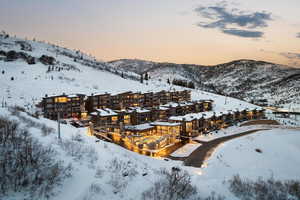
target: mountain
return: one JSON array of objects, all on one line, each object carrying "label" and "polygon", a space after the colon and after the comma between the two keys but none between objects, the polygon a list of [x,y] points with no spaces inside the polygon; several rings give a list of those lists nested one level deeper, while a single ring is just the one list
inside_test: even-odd
[{"label": "mountain", "polygon": [[[15,200],[33,199],[46,200],[63,200],[67,199],[86,200],[109,199],[113,200],[124,199],[152,199],[146,195],[155,189],[167,194],[174,186],[169,184],[166,193],[166,172],[181,170],[184,174],[184,180],[189,180],[184,184],[174,184],[180,186],[193,185],[200,196],[204,199],[213,192],[226,196],[230,199],[235,199],[234,195],[229,193],[228,188],[224,186],[224,182],[234,175],[239,174],[244,177],[249,178],[274,176],[286,179],[299,178],[298,168],[299,164],[299,135],[296,130],[262,131],[235,142],[234,146],[225,144],[218,147],[207,165],[202,168],[196,168],[184,166],[182,161],[177,161],[165,158],[151,158],[127,150],[115,144],[103,141],[90,136],[88,128],[75,128],[68,123],[61,125],[61,140],[57,139],[58,128],[56,122],[33,114],[39,110],[36,106],[46,94],[50,95],[80,93],[89,95],[93,93],[115,93],[127,91],[152,91],[182,89],[182,87],[170,85],[163,81],[158,81],[164,75],[155,74],[155,63],[142,61],[135,65],[135,71],[115,66],[111,63],[102,62],[78,50],[72,50],[44,42],[0,35],[0,161],[0,199]],[[191,89],[192,100],[207,99],[214,100],[213,111],[218,111],[251,108],[256,106],[241,100],[195,89]],[[144,73],[143,63],[153,78],[141,84],[139,81],[140,73]],[[164,70],[174,69],[174,77],[183,78],[187,73],[185,68],[181,66],[182,76],[178,76],[177,67],[169,67],[165,64]],[[207,136],[208,138],[226,135],[226,131],[234,130],[239,127],[235,126]],[[34,155],[30,162],[21,162],[29,155]],[[188,145],[186,149],[178,149],[184,154],[190,151]],[[240,159],[242,150],[247,162]],[[262,153],[257,153],[254,148],[259,148]],[[185,78],[190,80],[191,74]],[[171,74],[165,74],[166,79]],[[222,149],[227,151],[225,156]],[[290,163],[287,170],[286,163]],[[283,118],[283,122],[289,121]]]},{"label": "mountain", "polygon": [[237,98],[245,100],[249,102],[255,102],[264,99],[268,100],[269,105],[280,107],[287,107],[291,109],[297,109],[297,102],[300,102],[300,69],[290,67],[282,65],[261,61],[249,60],[238,60],[227,63],[211,66],[185,64],[163,63],[138,60],[123,59],[109,62],[110,65],[116,69],[121,69],[128,70],[140,74],[146,73],[153,79],[165,81],[166,82],[168,78],[171,82],[175,79],[180,80],[192,81],[196,86],[199,89]]}]

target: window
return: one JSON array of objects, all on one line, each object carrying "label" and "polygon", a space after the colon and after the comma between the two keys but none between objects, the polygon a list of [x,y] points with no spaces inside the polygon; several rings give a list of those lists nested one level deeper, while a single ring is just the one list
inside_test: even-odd
[{"label": "window", "polygon": [[130,124],[130,115],[124,115],[124,124]]},{"label": "window", "polygon": [[56,103],[64,103],[68,101],[68,98],[66,97],[56,97],[55,100]]},{"label": "window", "polygon": [[186,125],[186,130],[187,132],[191,132],[192,130],[192,122],[187,122]]},{"label": "window", "polygon": [[112,119],[112,122],[115,122],[119,119],[118,118],[117,116],[114,116],[110,119]]}]

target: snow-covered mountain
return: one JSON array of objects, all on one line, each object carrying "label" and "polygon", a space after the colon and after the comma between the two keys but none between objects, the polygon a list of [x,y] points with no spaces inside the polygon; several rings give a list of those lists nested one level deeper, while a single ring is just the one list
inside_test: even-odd
[{"label": "snow-covered mountain", "polygon": [[300,69],[262,61],[248,60],[238,60],[223,64],[212,66],[207,66],[184,64],[164,63],[160,63],[138,60],[131,60],[126,59],[108,62],[116,69],[124,69],[141,74],[147,72],[149,76],[156,80],[160,79],[164,81],[168,80],[178,79],[192,81],[195,83],[196,87],[203,90],[243,99],[250,102],[259,99],[267,99],[270,105],[275,106],[287,107],[293,109],[297,107],[296,103],[300,101]]},{"label": "snow-covered mountain", "polygon": [[[296,145],[300,138],[296,130],[283,130],[287,133],[280,135],[273,139],[272,135],[278,133],[270,131],[264,137],[258,138],[260,146],[256,147],[254,142],[251,147],[246,146],[244,140],[237,141],[235,149],[225,148],[227,156],[232,153],[236,156],[231,159],[216,154],[203,169],[184,166],[182,162],[168,159],[147,157],[127,150],[117,145],[89,136],[86,128],[76,128],[68,124],[62,124],[61,131],[62,141],[57,140],[57,122],[40,117],[36,118],[29,115],[36,110],[35,106],[45,94],[80,93],[86,94],[107,92],[112,93],[127,91],[154,91],[176,89],[183,89],[158,80],[159,74],[155,75],[152,61],[147,64],[152,77],[157,77],[146,81],[142,85],[138,80],[142,64],[135,65],[136,70],[121,69],[113,67],[111,63],[102,62],[77,50],[72,50],[43,42],[33,41],[12,37],[0,36],[0,129],[1,135],[3,119],[16,122],[19,126],[22,136],[26,133],[38,141],[41,146],[52,148],[54,157],[52,161],[56,161],[63,166],[71,166],[70,176],[61,180],[48,197],[31,196],[30,191],[47,191],[49,186],[37,184],[38,190],[34,187],[24,190],[13,191],[13,189],[3,195],[0,191],[0,199],[16,200],[27,199],[47,199],[56,200],[73,199],[77,200],[116,199],[142,199],[144,192],[154,187],[157,182],[167,179],[160,173],[161,169],[170,171],[174,167],[179,167],[190,175],[190,182],[198,190],[201,197],[207,197],[214,191],[231,199],[235,199],[234,195],[229,192],[223,183],[237,173],[244,177],[255,178],[261,176],[267,178],[272,175],[276,177],[279,173],[282,179],[300,178],[298,173],[299,159],[299,147],[291,148],[293,154],[285,153],[290,157],[284,157],[276,155],[282,151]],[[256,107],[249,103],[236,99],[198,90],[192,90],[192,99],[214,99],[214,110],[224,110],[250,108]],[[239,153],[240,149],[247,153],[248,163],[240,162]],[[285,175],[286,165],[277,165],[277,163],[289,163],[289,174]],[[25,108],[26,112],[13,110],[14,105]],[[255,152],[253,148],[262,148],[262,155]],[[271,162],[262,162],[262,158],[269,159],[277,158]],[[280,145],[280,150],[273,152],[270,148],[278,147]],[[52,168],[50,164],[43,169],[48,172]],[[182,79],[187,72],[182,69]],[[247,170],[252,163],[251,173]],[[250,135],[246,140],[253,141]],[[259,134],[266,134],[262,130]],[[168,71],[169,67],[163,67]],[[287,135],[289,139],[285,139]]]}]

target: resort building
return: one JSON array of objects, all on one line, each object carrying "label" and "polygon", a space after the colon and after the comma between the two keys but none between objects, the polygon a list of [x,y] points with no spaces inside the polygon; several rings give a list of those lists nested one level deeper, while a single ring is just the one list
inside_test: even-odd
[{"label": "resort building", "polygon": [[86,96],[82,94],[74,94],[70,95],[62,94],[64,95],[54,96],[49,97],[46,95],[43,99],[41,104],[44,113],[44,117],[54,120],[58,119],[58,114],[60,118],[72,118],[85,119],[87,116],[87,112],[85,108],[85,104]]}]

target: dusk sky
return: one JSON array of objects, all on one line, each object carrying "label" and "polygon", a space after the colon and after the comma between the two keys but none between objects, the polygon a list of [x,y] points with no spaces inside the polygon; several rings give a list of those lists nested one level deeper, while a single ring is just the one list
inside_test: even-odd
[{"label": "dusk sky", "polygon": [[107,61],[124,58],[135,58],[163,62],[169,62],[212,65],[238,59],[252,59],[268,61],[300,67],[300,0],[294,0],[283,1],[279,0],[235,0],[227,1],[205,0],[90,0],[86,1],[78,0],[1,0],[0,13],[0,19],[1,29],[13,35],[24,38],[43,40],[73,49],[79,49],[96,57],[101,60]]}]

